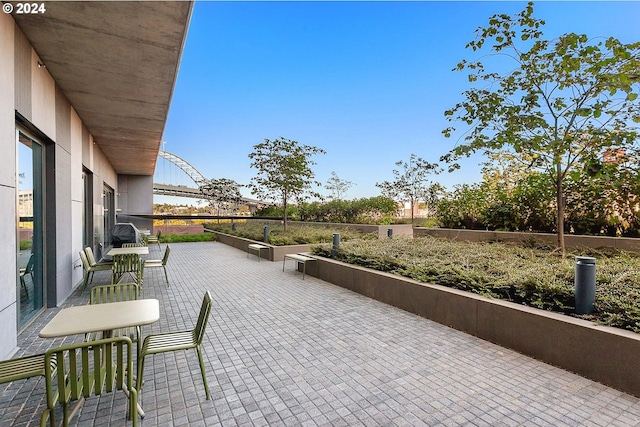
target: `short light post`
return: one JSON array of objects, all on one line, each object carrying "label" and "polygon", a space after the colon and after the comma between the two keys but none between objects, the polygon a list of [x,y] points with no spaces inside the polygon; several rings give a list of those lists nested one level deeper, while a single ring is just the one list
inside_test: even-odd
[{"label": "short light post", "polygon": [[595,292],[596,282],[595,278],[596,270],[596,259],[591,257],[581,257],[579,256],[575,258],[575,310],[576,314],[589,314],[593,312],[595,299]]},{"label": "short light post", "polygon": [[340,234],[338,233],[333,233],[333,237],[332,250],[331,255],[332,253],[332,258],[335,258],[339,249],[340,241]]}]

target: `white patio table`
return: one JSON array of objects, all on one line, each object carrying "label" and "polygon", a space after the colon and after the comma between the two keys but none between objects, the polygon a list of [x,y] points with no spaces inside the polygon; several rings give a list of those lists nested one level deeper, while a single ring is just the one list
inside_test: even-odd
[{"label": "white patio table", "polygon": [[108,251],[106,255],[111,257],[114,255],[128,254],[149,255],[149,248],[146,246],[137,246],[135,247],[131,247],[113,248]]},{"label": "white patio table", "polygon": [[[120,302],[74,306],[63,309],[54,316],[40,332],[39,336],[43,338],[49,338],[103,331],[103,336],[110,336],[113,330],[117,329],[151,324],[159,320],[159,301],[155,299],[141,299]],[[145,414],[139,402],[136,411],[144,418]],[[80,403],[73,409],[71,418],[81,405]]]},{"label": "white patio table", "polygon": [[109,303],[74,306],[63,309],[55,315],[39,333],[39,337],[49,338],[103,331],[111,331],[117,329],[151,324],[159,320],[159,301],[155,299],[140,299],[136,300]]}]

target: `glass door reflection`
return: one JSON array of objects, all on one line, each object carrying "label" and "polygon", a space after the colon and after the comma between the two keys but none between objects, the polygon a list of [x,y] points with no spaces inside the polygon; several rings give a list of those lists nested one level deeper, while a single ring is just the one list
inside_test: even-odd
[{"label": "glass door reflection", "polygon": [[32,317],[44,307],[43,252],[43,182],[42,178],[43,160],[43,152],[42,147],[38,142],[21,131],[18,131],[18,192],[17,196],[18,216],[18,263],[19,275],[17,283],[18,323],[19,328],[26,324]]}]

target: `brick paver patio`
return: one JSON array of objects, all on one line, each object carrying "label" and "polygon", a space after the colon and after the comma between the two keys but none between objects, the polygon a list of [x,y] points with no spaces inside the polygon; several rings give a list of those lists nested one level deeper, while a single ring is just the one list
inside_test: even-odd
[{"label": "brick paver patio", "polygon": [[[141,403],[147,413],[141,426],[436,426],[640,426],[640,399],[629,395],[311,277],[302,280],[301,274],[289,268],[283,273],[281,263],[262,262],[222,243],[173,243],[168,272],[171,286],[167,289],[162,269],[146,270],[143,297],[160,299],[162,319],[142,331],[146,333],[192,328],[204,292],[209,289],[215,301],[203,348],[212,400],[206,401],[195,350],[153,356],[147,360]],[[0,385],[0,426],[37,425],[44,406],[44,380],[40,378]],[[125,419],[126,399],[120,393],[88,398],[71,424],[83,426],[108,426],[131,425]],[[50,309],[19,337],[20,355],[46,351],[48,347],[83,339],[77,336],[60,339],[42,339],[36,334],[59,309]],[[64,306],[86,304],[89,293],[76,291]],[[97,272],[93,284],[108,283],[109,273]],[[152,246],[150,257],[161,258],[162,252]]]}]

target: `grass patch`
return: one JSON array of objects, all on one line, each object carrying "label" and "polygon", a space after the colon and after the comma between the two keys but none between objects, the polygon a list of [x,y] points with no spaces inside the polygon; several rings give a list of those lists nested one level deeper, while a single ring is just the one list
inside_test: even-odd
[{"label": "grass patch", "polygon": [[215,234],[211,233],[200,233],[198,234],[161,234],[160,241],[163,243],[194,242],[211,241],[217,240]]},{"label": "grass patch", "polygon": [[328,243],[332,242],[333,237],[333,233],[339,233],[341,242],[366,239],[364,240],[370,240],[377,239],[377,235],[369,233],[363,233],[355,229],[345,228],[337,229],[329,227],[302,225],[293,223],[289,223],[285,234],[283,225],[270,223],[269,224],[256,221],[236,224],[236,230],[232,230],[231,224],[207,223],[203,226],[207,229],[257,241],[263,241],[264,225],[269,227],[269,243],[276,246],[280,246],[302,244],[315,244]]},{"label": "grass patch", "polygon": [[[393,238],[370,241],[350,241],[341,243],[336,259],[348,263],[396,274],[422,282],[436,284],[555,312],[574,315],[574,297],[575,255],[593,256],[597,258],[595,312],[590,316],[576,316],[603,324],[640,332],[640,254],[622,251],[585,249],[571,253],[564,259],[555,252],[539,248],[518,246],[513,244],[456,242],[427,236],[414,239]],[[313,254],[330,257],[332,245],[317,245],[312,248]]]}]

